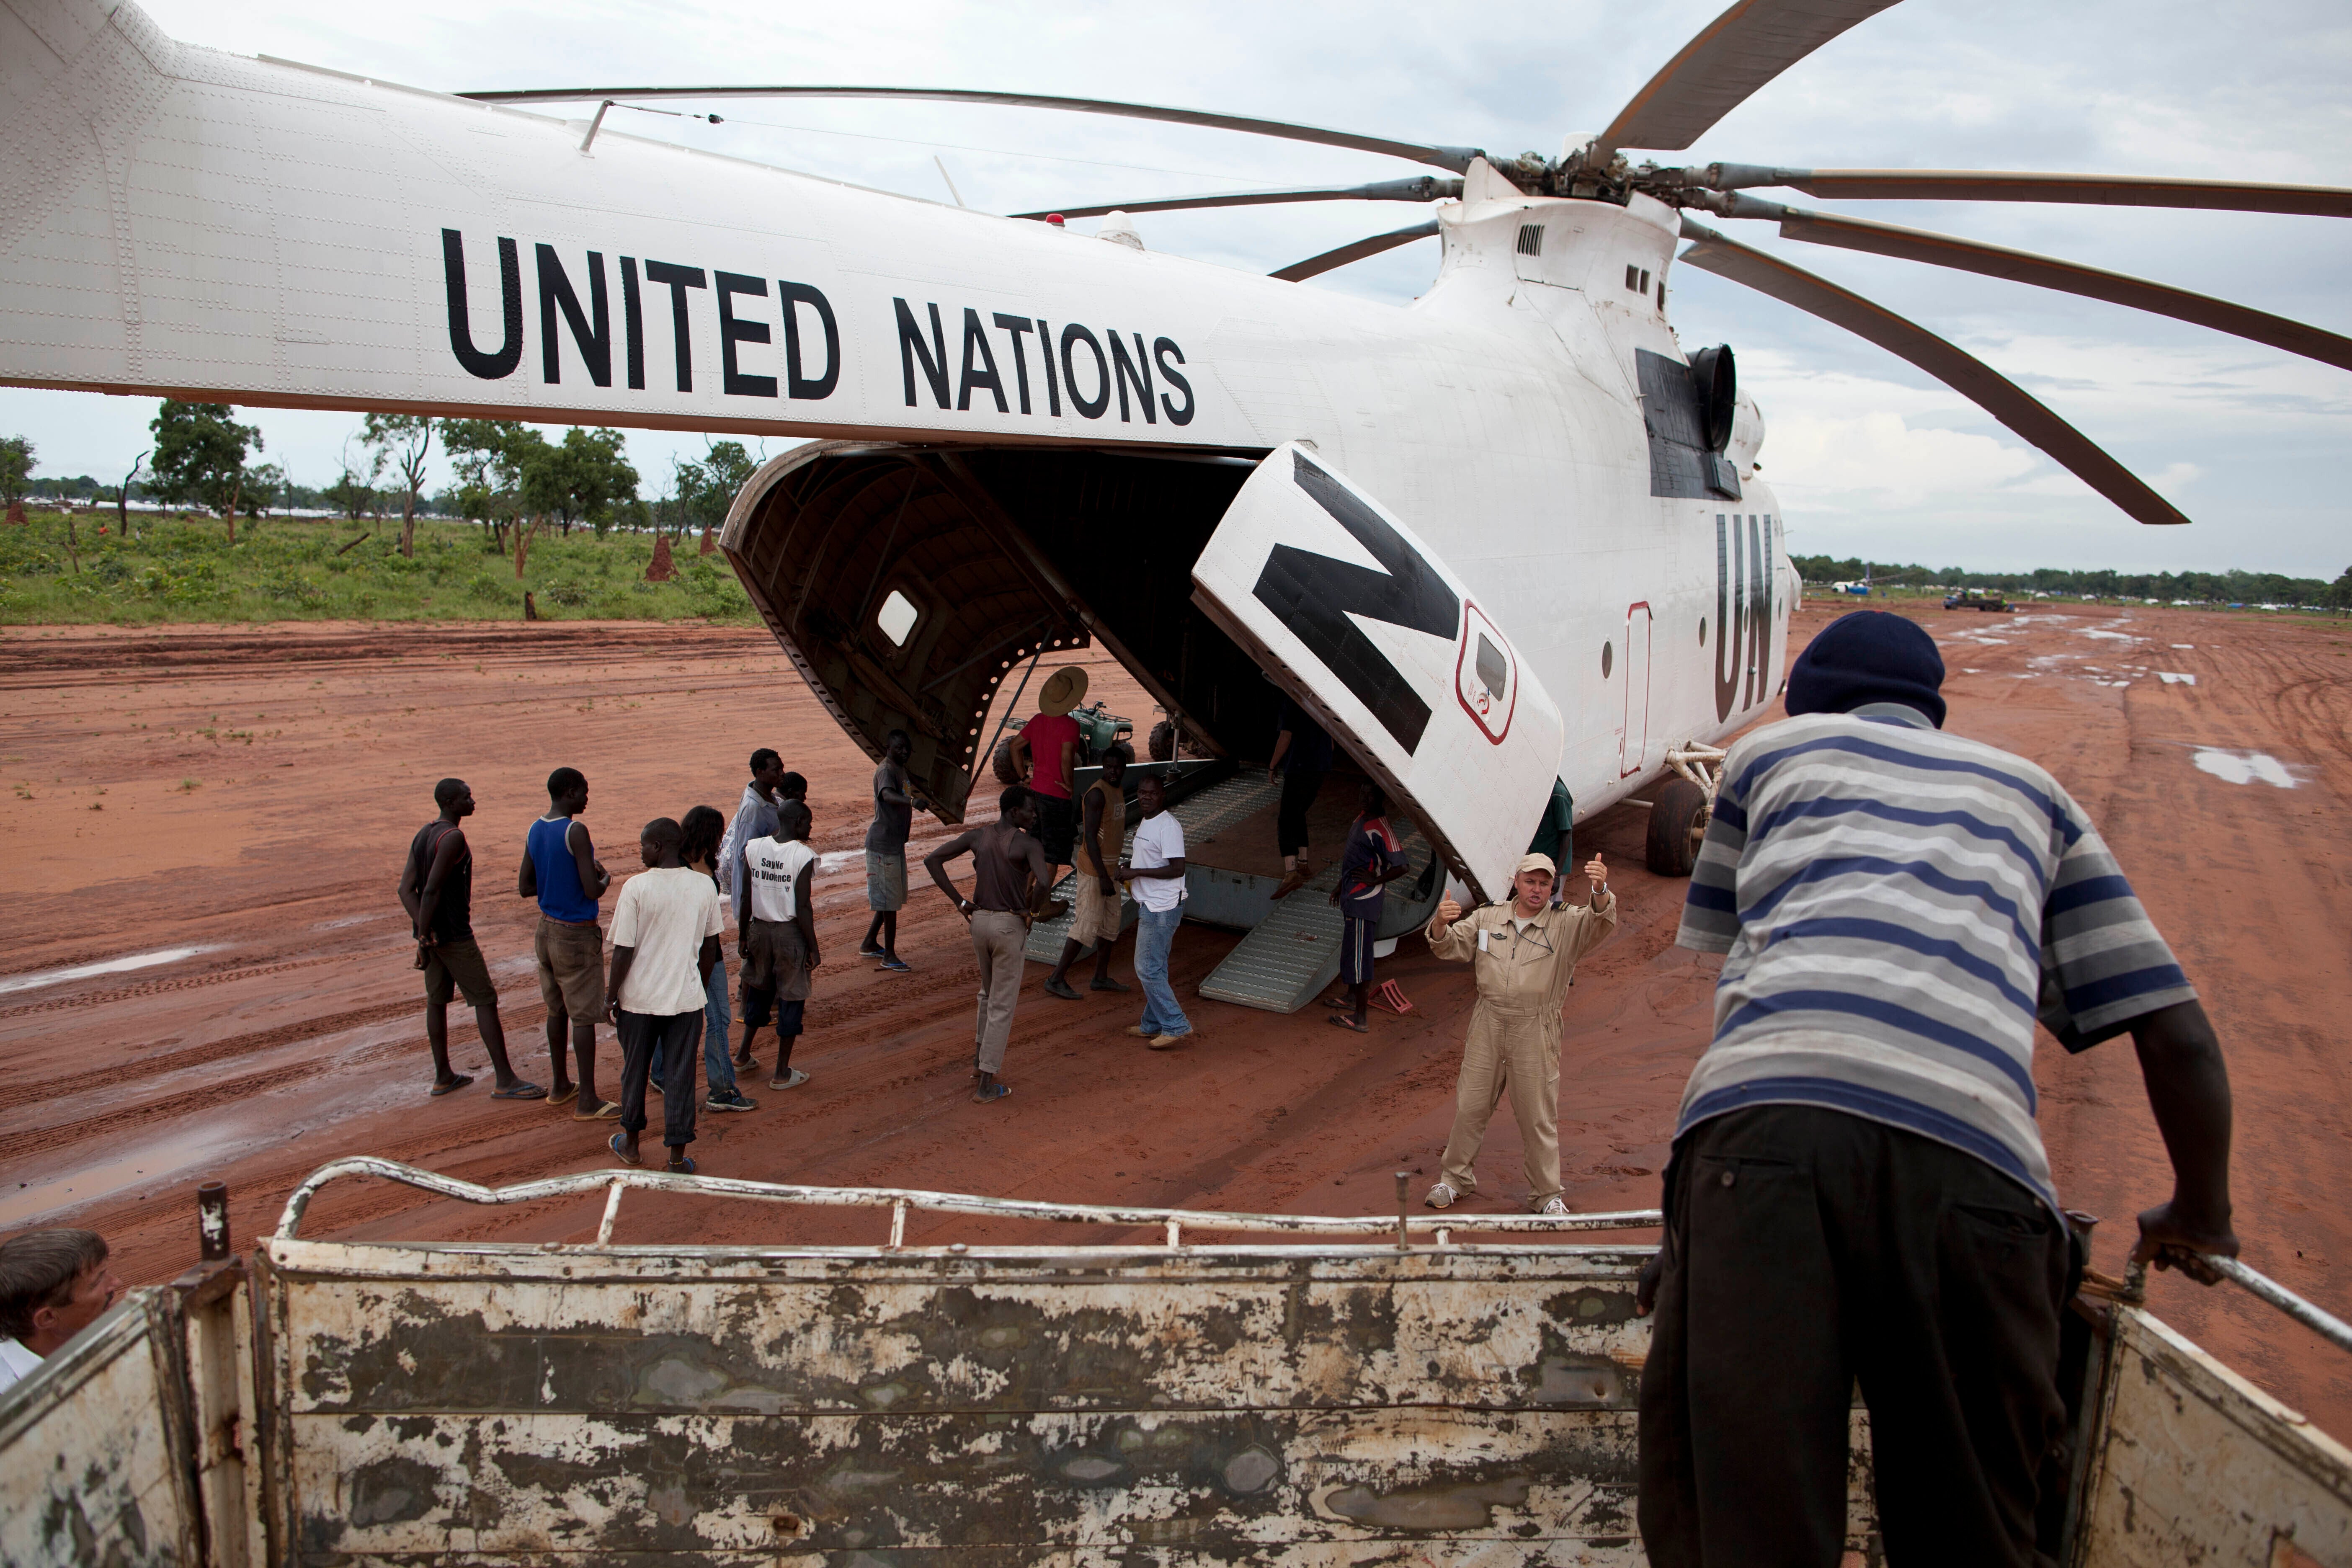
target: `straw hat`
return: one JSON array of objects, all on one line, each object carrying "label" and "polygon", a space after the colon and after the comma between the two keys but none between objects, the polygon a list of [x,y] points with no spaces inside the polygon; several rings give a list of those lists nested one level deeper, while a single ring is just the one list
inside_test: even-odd
[{"label": "straw hat", "polygon": [[1068,712],[1084,700],[1088,688],[1088,675],[1084,667],[1070,665],[1056,669],[1041,688],[1037,700],[1037,712],[1045,715],[1061,715]]}]

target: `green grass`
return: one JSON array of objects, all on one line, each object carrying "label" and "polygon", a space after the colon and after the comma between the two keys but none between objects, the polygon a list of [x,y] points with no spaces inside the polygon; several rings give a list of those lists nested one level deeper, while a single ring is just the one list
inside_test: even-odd
[{"label": "green grass", "polygon": [[[542,618],[569,620],[690,619],[751,625],[758,617],[723,556],[698,557],[691,536],[675,550],[679,576],[663,584],[644,581],[655,548],[652,535],[617,532],[600,540],[586,529],[533,540],[520,582],[509,558],[492,552],[479,525],[419,520],[413,560],[397,554],[398,521],[241,520],[234,547],[220,518],[132,518],[133,539],[124,542],[109,516],[76,515],[79,569],[68,550],[66,519],[55,512],[31,512],[25,526],[0,525],[0,625],[327,620],[520,620],[528,589]],[[370,530],[372,536],[346,552],[342,547]]]}]

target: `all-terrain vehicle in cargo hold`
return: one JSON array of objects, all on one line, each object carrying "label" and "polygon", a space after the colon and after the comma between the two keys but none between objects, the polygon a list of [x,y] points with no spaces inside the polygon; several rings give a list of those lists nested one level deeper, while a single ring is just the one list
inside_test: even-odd
[{"label": "all-terrain vehicle in cargo hold", "polygon": [[[217,1259],[129,1299],[0,1399],[0,1559],[11,1563],[366,1564],[591,1561],[825,1563],[1641,1563],[1634,1514],[1634,1401],[1649,1333],[1632,1304],[1647,1245],[1610,1237],[1658,1223],[1654,1211],[1573,1216],[1411,1215],[1382,1216],[1323,1218],[1047,1204],[901,1190],[793,1187],[636,1171],[578,1173],[495,1191],[375,1158],[339,1160],[305,1181],[250,1261],[228,1258],[225,1213],[210,1234]],[[2044,1551],[2068,1565],[2352,1563],[2352,1454],[2145,1311],[2137,1282],[2091,1276],[2066,1321],[2062,1373],[2073,1424],[2068,1492],[2042,1519]],[[304,1240],[302,1214],[321,1186],[364,1175],[485,1205],[605,1198],[595,1244],[396,1245]],[[674,1247],[613,1244],[622,1196],[634,1187],[782,1205],[873,1209],[876,1246]],[[1093,1227],[1089,1244],[907,1246],[913,1214]],[[1854,1409],[1849,1560],[1881,1562],[1871,1502],[1867,1415]],[[2351,1349],[2352,1330],[2231,1261],[2228,1275]]]}]

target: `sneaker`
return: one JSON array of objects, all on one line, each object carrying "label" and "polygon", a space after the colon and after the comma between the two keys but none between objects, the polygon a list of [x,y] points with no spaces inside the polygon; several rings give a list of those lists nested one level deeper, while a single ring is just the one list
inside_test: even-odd
[{"label": "sneaker", "polygon": [[1456,1201],[1459,1194],[1447,1183],[1441,1181],[1430,1188],[1423,1200],[1426,1206],[1441,1210],[1448,1208]]},{"label": "sneaker", "polygon": [[808,1082],[811,1075],[802,1069],[792,1068],[783,1076],[770,1079],[769,1088],[781,1090],[794,1089]]},{"label": "sneaker", "polygon": [[910,973],[910,966],[899,958],[885,955],[877,966],[878,972],[897,973]]},{"label": "sneaker", "polygon": [[1543,1205],[1535,1211],[1540,1216],[1555,1217],[1567,1216],[1572,1212],[1560,1195],[1554,1195],[1545,1201]]},{"label": "sneaker", "polygon": [[1189,1037],[1189,1031],[1185,1034],[1161,1034],[1155,1037],[1148,1042],[1148,1048],[1155,1050],[1166,1050],[1173,1048]]},{"label": "sneaker", "polygon": [[738,1089],[730,1089],[710,1091],[705,1101],[705,1108],[714,1111],[749,1111],[756,1109],[756,1102],[749,1099]]}]

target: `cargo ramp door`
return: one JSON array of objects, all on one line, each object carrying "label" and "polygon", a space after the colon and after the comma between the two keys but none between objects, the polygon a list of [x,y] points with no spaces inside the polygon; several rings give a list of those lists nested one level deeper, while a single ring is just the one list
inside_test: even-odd
[{"label": "cargo ramp door", "polygon": [[1559,770],[1564,730],[1559,710],[1489,612],[1414,532],[1299,442],[1277,447],[1242,487],[1193,567],[1193,603],[1262,667],[1276,685],[1318,718],[1337,742],[1387,791],[1393,811],[1413,821],[1447,867],[1483,900],[1502,897]]}]

